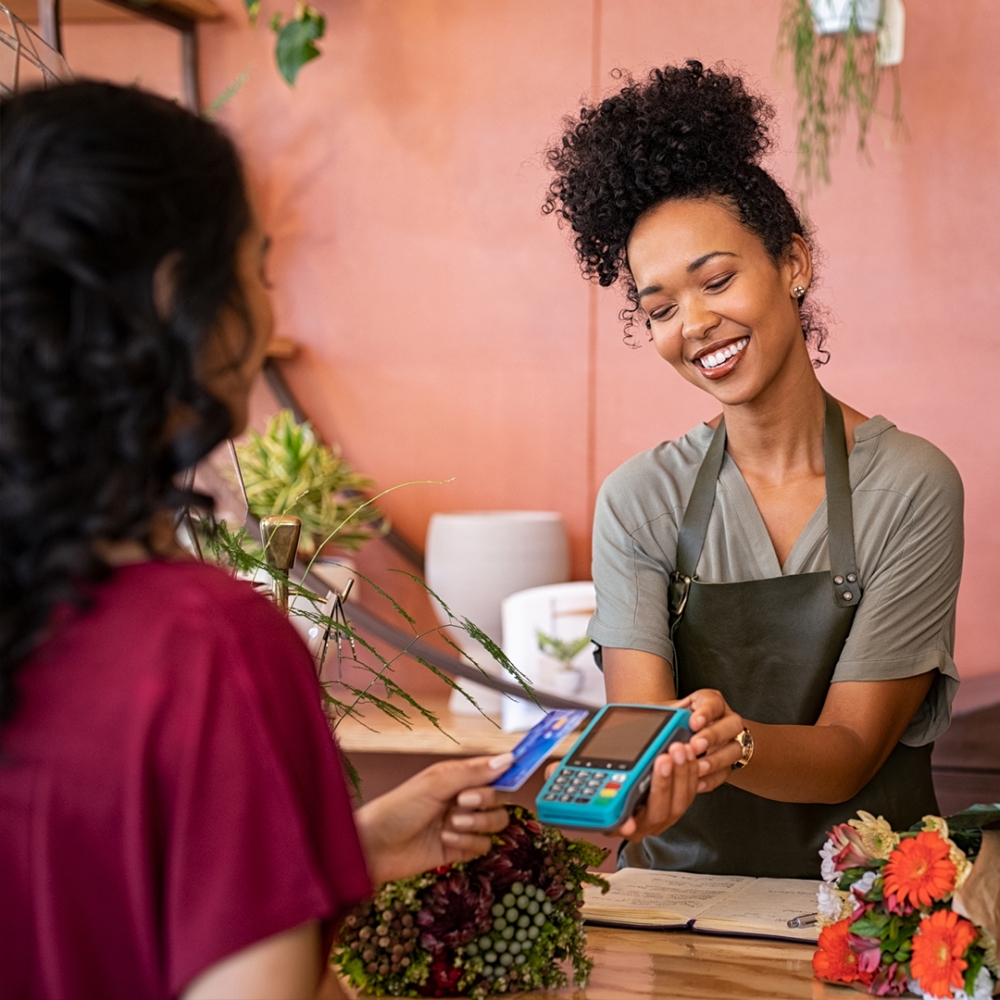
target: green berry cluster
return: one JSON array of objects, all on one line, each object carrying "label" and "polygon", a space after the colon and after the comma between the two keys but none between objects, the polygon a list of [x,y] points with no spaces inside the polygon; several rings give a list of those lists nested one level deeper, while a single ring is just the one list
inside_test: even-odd
[{"label": "green berry cluster", "polygon": [[484,978],[492,980],[502,975],[511,967],[523,966],[533,945],[553,912],[553,904],[546,898],[543,890],[535,886],[514,882],[507,893],[491,909],[493,920],[489,932],[464,947],[463,953],[471,957],[481,955],[485,964],[482,971]]}]

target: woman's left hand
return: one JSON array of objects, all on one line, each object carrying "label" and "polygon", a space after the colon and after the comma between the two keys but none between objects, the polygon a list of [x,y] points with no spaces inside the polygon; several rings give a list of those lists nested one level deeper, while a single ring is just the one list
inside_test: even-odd
[{"label": "woman's left hand", "polygon": [[413,875],[450,863],[469,860],[487,852],[491,845],[490,835],[508,826],[509,817],[498,792],[488,785],[512,765],[513,757],[510,753],[499,756],[448,760],[430,766],[387,793],[360,807],[354,815],[371,876],[375,884]]},{"label": "woman's left hand", "polygon": [[699,793],[713,790],[726,781],[732,771],[732,764],[742,757],[742,749],[736,738],[744,728],[743,719],[730,708],[719,690],[701,689],[675,703],[676,707],[689,708],[692,714],[690,727],[694,735],[689,743],[699,757],[698,768],[699,779],[697,789]]}]

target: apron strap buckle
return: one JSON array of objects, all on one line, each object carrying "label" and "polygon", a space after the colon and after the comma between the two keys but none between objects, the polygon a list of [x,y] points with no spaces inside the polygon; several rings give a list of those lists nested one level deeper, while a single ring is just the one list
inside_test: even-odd
[{"label": "apron strap buckle", "polygon": [[851,571],[844,574],[834,571],[832,578],[835,602],[839,607],[852,608],[858,606],[861,596],[861,588],[856,571]]},{"label": "apron strap buckle", "polygon": [[671,572],[668,591],[669,607],[671,621],[671,633],[682,616],[688,600],[692,581],[692,577],[679,571]]}]

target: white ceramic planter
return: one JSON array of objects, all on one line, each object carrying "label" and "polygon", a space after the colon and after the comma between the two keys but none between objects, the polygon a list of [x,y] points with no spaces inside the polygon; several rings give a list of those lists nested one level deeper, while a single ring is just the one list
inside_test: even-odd
[{"label": "white ceramic planter", "polygon": [[[431,517],[426,544],[425,574],[428,585],[457,613],[476,624],[499,645],[501,641],[501,601],[511,594],[524,589],[567,580],[569,573],[569,549],[565,526],[559,513],[532,511],[499,511],[437,514]],[[500,670],[481,646],[462,632],[453,630],[451,637],[483,668],[495,674]],[[493,688],[461,681],[486,712],[499,713],[502,698]],[[465,714],[476,712],[463,697],[452,695],[451,710]],[[447,623],[445,612],[435,606],[440,621]]]},{"label": "white ceramic planter", "polygon": [[[595,609],[595,585],[588,580],[534,588],[514,594],[503,601],[503,650],[538,691],[550,691],[599,708],[606,700],[603,677],[593,659],[593,646],[587,645],[573,660],[571,673],[561,670],[558,662],[540,651],[537,636],[538,631],[567,642],[585,636],[590,618]],[[526,699],[510,698],[502,702],[502,723],[504,731],[514,732],[528,729],[544,715],[534,703]]]},{"label": "white ceramic planter", "polygon": [[877,30],[881,8],[882,0],[811,0],[814,21],[817,34],[830,34],[846,31],[851,24],[852,8],[856,7],[859,30],[863,32],[873,32]]}]

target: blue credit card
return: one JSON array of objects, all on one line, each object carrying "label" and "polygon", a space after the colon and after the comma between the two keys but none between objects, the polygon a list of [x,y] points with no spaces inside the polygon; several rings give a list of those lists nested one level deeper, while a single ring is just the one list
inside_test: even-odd
[{"label": "blue credit card", "polygon": [[550,710],[522,739],[513,750],[514,762],[511,768],[493,782],[491,786],[502,791],[514,791],[520,788],[531,775],[550,755],[555,746],[578,726],[589,715],[586,710],[564,710]]}]

